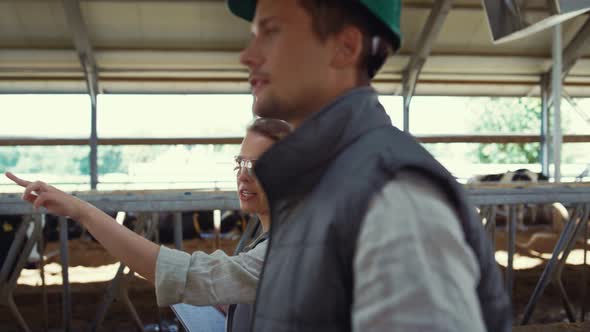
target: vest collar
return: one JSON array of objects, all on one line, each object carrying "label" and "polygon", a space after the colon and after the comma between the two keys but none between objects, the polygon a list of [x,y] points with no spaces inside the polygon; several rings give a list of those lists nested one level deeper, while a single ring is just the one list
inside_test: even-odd
[{"label": "vest collar", "polygon": [[260,158],[255,167],[255,172],[268,197],[272,200],[308,191],[313,185],[319,181],[326,168],[335,157],[343,150],[366,132],[376,128],[391,125],[391,121],[379,102],[377,92],[372,88],[367,86],[353,89],[339,97],[323,109],[307,118],[293,133],[273,146]]}]

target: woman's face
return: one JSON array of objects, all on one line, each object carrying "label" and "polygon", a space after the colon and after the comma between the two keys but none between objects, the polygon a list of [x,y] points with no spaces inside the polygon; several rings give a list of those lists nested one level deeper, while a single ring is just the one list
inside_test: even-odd
[{"label": "woman's face", "polygon": [[265,194],[256,178],[248,167],[254,165],[259,158],[274,142],[272,139],[255,132],[247,132],[241,146],[240,153],[236,161],[236,170],[238,193],[241,208],[244,212],[262,214],[268,214],[269,211],[268,202]]}]

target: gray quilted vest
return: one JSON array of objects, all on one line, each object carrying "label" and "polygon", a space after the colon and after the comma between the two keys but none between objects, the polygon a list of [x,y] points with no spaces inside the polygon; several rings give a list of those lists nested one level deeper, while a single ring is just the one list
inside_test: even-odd
[{"label": "gray quilted vest", "polygon": [[383,188],[402,169],[410,169],[420,172],[438,184],[458,213],[465,238],[478,260],[481,278],[476,291],[487,331],[501,332],[511,330],[511,308],[489,241],[480,221],[468,201],[462,188],[448,172],[410,136],[394,128],[379,102],[376,93],[371,87],[362,87],[351,91],[308,119],[291,135],[271,147],[256,164],[255,171],[269,199],[272,223],[267,254],[258,289],[252,332],[306,331],[337,332],[350,331],[353,297],[353,261],[358,235],[371,198]]}]

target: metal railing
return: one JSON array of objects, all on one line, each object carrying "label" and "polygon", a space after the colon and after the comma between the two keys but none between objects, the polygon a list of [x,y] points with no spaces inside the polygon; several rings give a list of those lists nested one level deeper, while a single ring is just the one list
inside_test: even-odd
[{"label": "metal railing", "polygon": [[[177,248],[182,248],[182,224],[181,213],[187,211],[220,209],[225,210],[234,210],[239,209],[239,203],[236,193],[229,191],[207,192],[175,190],[167,190],[163,191],[128,191],[106,192],[84,192],[72,193],[77,197],[94,205],[105,212],[116,212],[120,211],[141,213],[146,212],[174,212],[174,240]],[[65,330],[71,330],[71,297],[69,283],[68,265],[69,257],[68,249],[67,218],[59,217],[60,249],[61,262],[65,266],[62,270],[62,281],[63,287],[62,291],[63,323]],[[45,215],[45,208],[35,211],[29,203],[22,201],[21,194],[0,194],[0,215],[31,215],[35,218],[39,218]],[[95,324],[100,324],[100,317]],[[101,309],[105,310],[101,304]]]},{"label": "metal railing", "polygon": [[[590,183],[570,183],[566,184],[508,185],[466,186],[466,191],[472,204],[479,207],[480,216],[486,221],[485,226],[493,240],[496,232],[496,218],[499,213],[500,206],[507,207],[508,253],[508,263],[506,271],[506,286],[510,293],[514,282],[514,271],[513,264],[518,216],[518,207],[524,204],[549,204],[557,202],[569,207],[572,211],[570,220],[565,224],[551,258],[546,265],[526,308],[522,324],[526,324],[533,312],[536,304],[543,291],[552,280],[558,283],[568,318],[574,320],[573,309],[561,282],[561,272],[567,256],[574,246],[576,237],[587,224],[590,207]],[[235,191],[217,191],[155,190],[150,191],[82,192],[78,192],[73,194],[107,212],[116,212],[120,211],[140,213],[145,212],[174,212],[174,235],[176,246],[180,248],[182,239],[182,225],[180,215],[184,211],[207,210],[239,210],[239,202]],[[43,214],[45,210],[35,211],[30,204],[22,201],[19,194],[0,194],[0,214],[21,215],[32,215],[37,216]],[[67,226],[60,227],[62,258],[67,265]],[[64,282],[64,304],[70,305],[69,287]],[[70,307],[64,308],[64,324],[69,327]],[[62,269],[64,281],[67,281],[67,268]],[[66,223],[65,218],[61,218],[60,223]]]},{"label": "metal railing", "polygon": [[[587,232],[590,208],[590,183],[571,183],[565,184],[504,185],[472,186],[466,186],[468,195],[473,204],[479,207],[479,213],[494,244],[497,216],[502,209],[507,210],[505,214],[508,237],[508,258],[505,281],[508,292],[511,296],[514,283],[514,258],[516,243],[517,224],[522,216],[522,209],[524,205],[531,206],[541,206],[556,203],[560,203],[571,210],[570,216],[563,228],[551,256],[544,269],[526,306],[524,314],[520,323],[524,325],[528,323],[543,292],[550,282],[554,282],[558,288],[563,305],[568,318],[572,322],[576,321],[572,304],[568,296],[562,281],[562,272],[569,254],[575,246],[577,237],[584,232],[584,264],[586,264],[586,259],[588,236]],[[583,303],[580,315],[582,321],[587,311]],[[582,293],[585,299],[586,291],[585,287]]]}]

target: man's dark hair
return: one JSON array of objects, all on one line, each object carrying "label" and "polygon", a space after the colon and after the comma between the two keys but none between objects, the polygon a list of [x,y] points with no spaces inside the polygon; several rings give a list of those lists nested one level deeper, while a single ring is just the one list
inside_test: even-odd
[{"label": "man's dark hair", "polygon": [[[363,35],[363,46],[359,63],[358,62],[359,74],[359,78],[361,82],[374,77],[377,72],[383,65],[388,57],[393,53],[394,45],[392,45],[389,37],[388,28],[373,15],[361,4],[357,1],[353,0],[299,0],[299,4],[311,16],[312,22],[312,27],[319,40],[323,42],[329,37],[341,32],[346,26],[353,26],[359,29]],[[374,47],[373,37],[379,37],[378,42]]]},{"label": "man's dark hair", "polygon": [[248,126],[247,131],[250,132],[254,132],[266,137],[274,141],[278,141],[289,135],[293,131],[293,127],[288,123],[282,120],[270,118],[257,118],[253,123]]}]

